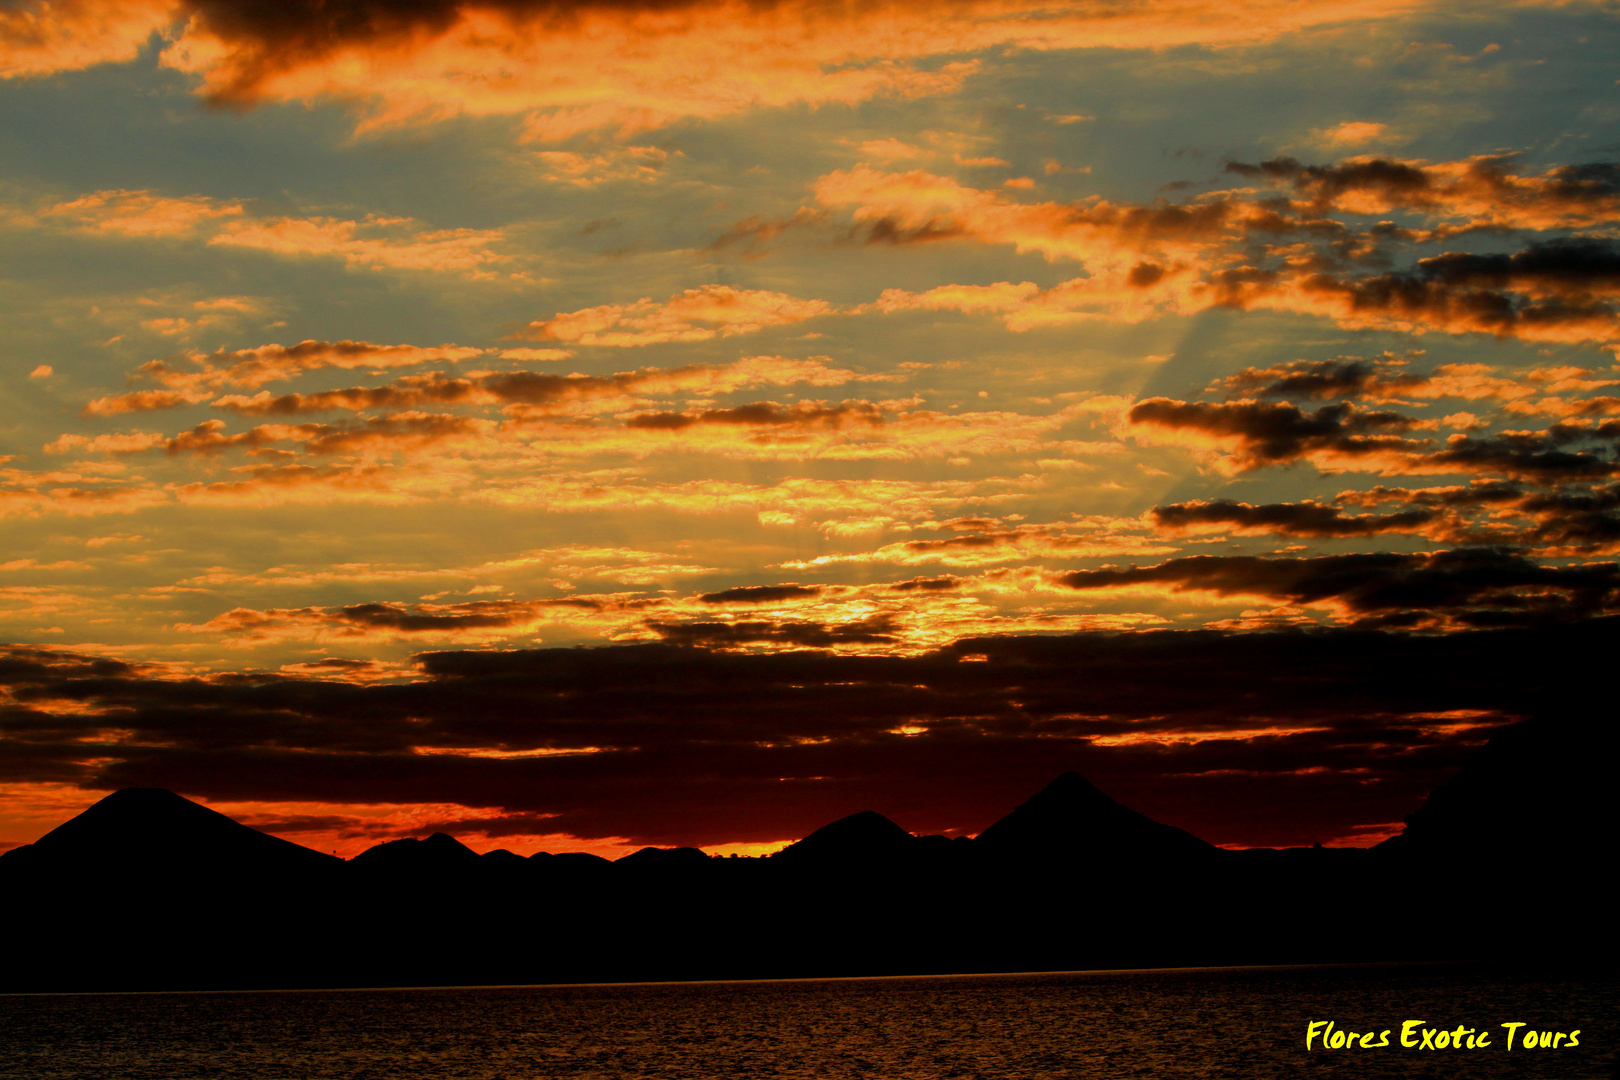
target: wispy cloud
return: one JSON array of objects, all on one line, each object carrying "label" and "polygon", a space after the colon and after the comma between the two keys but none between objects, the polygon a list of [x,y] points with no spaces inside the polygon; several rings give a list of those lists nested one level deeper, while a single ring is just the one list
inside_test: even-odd
[{"label": "wispy cloud", "polygon": [[146,190],[107,190],[50,205],[21,220],[83,232],[137,239],[184,239],[213,246],[251,249],[287,257],[331,257],[358,269],[448,272],[475,276],[490,274],[490,267],[508,261],[510,256],[491,249],[505,238],[500,230],[426,228],[409,218],[374,215],[359,220],[325,216],[256,216],[242,204],[203,196],[162,196]]},{"label": "wispy cloud", "polygon": [[701,341],[755,332],[767,327],[787,325],[828,314],[835,309],[824,300],[795,298],[778,292],[736,289],[730,286],[710,285],[689,289],[660,303],[647,297],[632,303],[595,306],[529,323],[520,336],[543,340],[555,340],[586,345],[632,347],[675,341]]}]

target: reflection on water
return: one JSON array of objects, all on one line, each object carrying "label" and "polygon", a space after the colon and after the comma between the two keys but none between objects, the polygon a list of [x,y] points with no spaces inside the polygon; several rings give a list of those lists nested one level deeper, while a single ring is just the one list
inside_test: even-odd
[{"label": "reflection on water", "polygon": [[[1261,1080],[1303,1077],[1564,1080],[1605,1080],[1618,1074],[1613,1024],[1620,1001],[1620,979],[1447,966],[1271,968],[692,984],[250,993],[0,997],[0,1078],[329,1080],[408,1077],[513,1080],[520,1078],[854,1078],[887,1080],[1175,1077]],[[1484,1028],[1494,1032],[1492,1049],[1402,1050],[1398,1038],[1404,1020],[1425,1020],[1430,1028]],[[1306,1022],[1324,1018],[1355,1032],[1393,1028],[1389,1048],[1306,1052]],[[1581,1031],[1577,1049],[1505,1050],[1499,1024],[1522,1021],[1531,1030]]]}]

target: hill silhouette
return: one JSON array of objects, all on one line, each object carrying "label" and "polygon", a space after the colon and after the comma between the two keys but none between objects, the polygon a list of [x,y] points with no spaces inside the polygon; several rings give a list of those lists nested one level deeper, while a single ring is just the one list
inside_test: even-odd
[{"label": "hill silhouette", "polygon": [[369,870],[389,870],[421,873],[471,867],[481,858],[478,853],[446,833],[437,832],[424,839],[404,838],[383,843],[367,850],[354,858],[353,863]]},{"label": "hill silhouette", "polygon": [[[0,917],[28,929],[8,950],[0,988],[42,990],[514,983],[1489,957],[1507,950],[1557,960],[1568,935],[1503,936],[1502,920],[1577,930],[1583,957],[1613,957],[1614,935],[1595,867],[1606,867],[1618,822],[1606,778],[1615,736],[1604,718],[1567,713],[1506,728],[1412,815],[1405,833],[1371,850],[1225,851],[1118,803],[1077,773],[1066,772],[972,839],[916,836],[873,810],[851,813],[765,859],[712,858],[696,848],[645,848],[612,862],[591,854],[479,854],[446,833],[386,841],[346,862],[254,830],[169,791],[131,788],[113,793],[34,843],[0,856]],[[1505,872],[1504,853],[1555,852],[1534,874]],[[1413,934],[1412,925],[1445,926],[1445,934]]]}]

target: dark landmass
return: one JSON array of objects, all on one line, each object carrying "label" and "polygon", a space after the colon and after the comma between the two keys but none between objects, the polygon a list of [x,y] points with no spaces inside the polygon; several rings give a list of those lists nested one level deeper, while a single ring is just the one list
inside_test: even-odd
[{"label": "dark landmass", "polygon": [[769,858],[713,858],[696,848],[644,849],[613,862],[588,854],[477,853],[446,834],[382,843],[347,862],[262,833],[161,788],[119,790],[37,841],[0,856],[0,912],[7,928],[0,991],[493,984],[1445,959],[1612,963],[1617,954],[1608,871],[1616,852],[1615,729],[1605,709],[1538,717],[1502,731],[1411,817],[1404,833],[1371,849],[1223,850],[1120,805],[1075,772],[1066,773],[973,839],[914,835],[870,810],[831,823]]}]

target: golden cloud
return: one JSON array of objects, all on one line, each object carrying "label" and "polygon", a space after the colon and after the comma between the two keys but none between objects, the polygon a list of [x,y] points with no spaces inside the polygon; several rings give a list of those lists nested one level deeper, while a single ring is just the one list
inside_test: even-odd
[{"label": "golden cloud", "polygon": [[799,299],[780,293],[710,285],[686,290],[661,303],[646,297],[633,303],[603,305],[555,315],[551,320],[531,322],[519,335],[532,339],[565,341],[578,344],[629,347],[676,341],[701,341],[760,331],[765,327],[786,325],[834,312],[832,305],[818,299]]},{"label": "golden cloud", "polygon": [[186,238],[217,246],[253,249],[289,257],[334,257],[351,267],[367,269],[436,271],[488,277],[490,267],[509,258],[490,249],[505,238],[500,230],[426,229],[410,218],[373,216],[358,220],[329,217],[253,217],[240,204],[199,196],[167,197],[143,190],[106,190],[52,205],[19,220],[45,226],[67,227],[77,231],[136,238]]},{"label": "golden cloud", "polygon": [[136,411],[145,411],[203,402],[225,386],[252,388],[326,368],[382,368],[412,366],[428,362],[459,362],[483,355],[487,350],[449,345],[430,348],[407,345],[378,345],[366,342],[307,340],[292,346],[270,344],[255,348],[188,354],[194,370],[178,369],[159,359],[142,365],[135,374],[163,385],[166,390],[142,390],[96,399],[85,405],[86,415],[104,416]]}]

